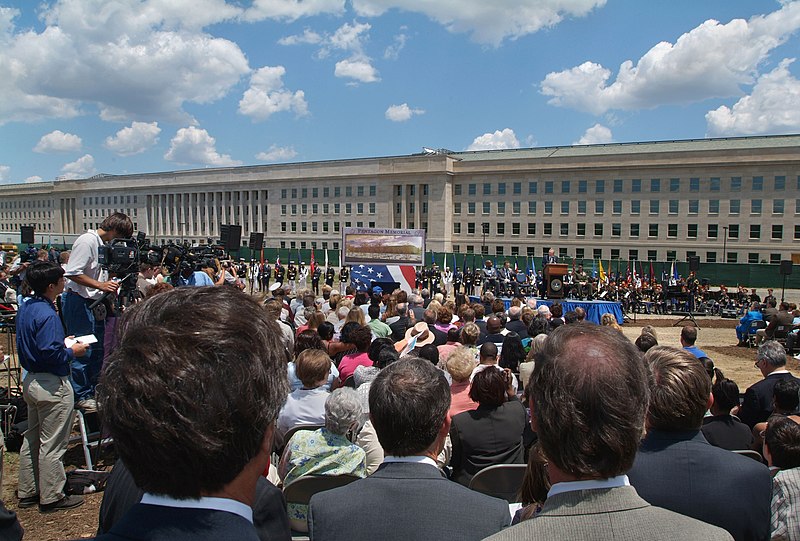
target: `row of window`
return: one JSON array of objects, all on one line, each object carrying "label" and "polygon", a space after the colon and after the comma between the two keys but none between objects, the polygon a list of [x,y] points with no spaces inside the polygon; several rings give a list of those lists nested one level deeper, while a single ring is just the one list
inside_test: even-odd
[{"label": "row of window", "polygon": [[[312,215],[320,214],[320,207],[323,215],[331,214],[331,208],[333,215],[337,216],[341,214],[342,204],[338,203],[326,203],[320,204],[314,203],[309,206],[308,204],[293,204],[289,205],[285,204],[281,204],[281,215],[285,217],[289,211],[291,215],[298,215],[298,210],[301,215],[308,215],[309,207]],[[344,203],[344,214],[348,215],[353,213],[353,203]],[[364,214],[365,203],[355,203],[356,214]],[[368,214],[372,215],[376,214],[376,203],[367,203]],[[424,212],[427,212],[427,203],[424,203]],[[410,203],[411,208],[413,213],[413,203]],[[398,203],[398,209],[400,208]]]},{"label": "row of window", "polygon": [[[620,260],[627,261],[640,260],[642,250],[630,249],[627,252],[627,259],[622,259],[624,254],[621,249],[615,248],[607,249],[595,248],[590,251],[583,248],[575,248],[574,259],[583,260],[590,256],[595,260]],[[506,247],[501,245],[493,246],[482,245],[478,247],[481,255],[510,256],[521,256],[520,246],[511,246],[507,254]],[[780,253],[773,253],[747,252],[746,263],[762,263],[779,264],[785,257]],[[705,256],[705,262],[710,263],[722,262],[723,257],[727,263],[740,263],[739,251],[726,251],[722,253],[722,258],[718,259],[719,251],[706,251]],[[646,261],[677,261],[677,250],[666,250],[666,259],[656,250],[646,250]],[[536,247],[526,246],[525,257],[537,257],[541,255],[546,255],[550,247],[546,246],[541,248],[538,255]],[[572,257],[568,252],[568,248],[558,248],[559,256],[562,260],[567,260]],[[466,254],[478,253],[475,245],[466,245]],[[696,251],[686,251],[684,261],[691,257],[700,257]],[[453,245],[453,251],[461,254],[461,245]],[[644,268],[640,271],[649,274],[649,268]],[[605,268],[607,273],[613,269]]]},{"label": "row of window", "polygon": [[[677,215],[682,212],[691,215],[698,215],[700,211],[700,200],[688,200],[685,205],[681,205],[681,200],[674,199],[667,202],[667,210],[669,215]],[[628,205],[624,205],[622,200],[612,200],[611,205],[611,211],[613,215],[622,215],[623,211],[631,215],[639,215],[642,211],[642,200],[631,200]],[[574,209],[578,215],[586,215],[588,204],[586,200],[573,201],[559,201],[560,215],[568,215]],[[532,215],[537,214],[537,209],[543,208],[543,214],[548,215],[554,214],[554,201],[527,201],[527,214]],[[504,215],[509,207],[508,203],[503,201],[493,202],[483,201],[480,206],[483,215],[492,214],[493,210],[498,215]],[[786,206],[784,199],[772,199],[771,204],[772,215],[780,215],[784,214]],[[709,215],[718,215],[720,211],[720,199],[707,200],[707,205],[702,205]],[[760,199],[750,199],[750,215],[761,215],[764,208],[764,201]],[[728,201],[728,215],[740,215],[742,208],[741,199],[732,199]],[[662,209],[661,200],[649,199],[648,210],[650,215],[658,215]],[[606,210],[606,200],[594,200],[594,215],[603,215]],[[522,206],[521,201],[512,201],[510,205],[512,215],[520,215]],[[466,202],[466,214],[476,214],[477,202]],[[463,202],[454,202],[453,211],[456,216],[462,214],[464,207]],[[800,197],[795,202],[795,214],[800,214]],[[397,203],[397,213],[400,213],[400,204]],[[425,211],[427,211],[427,203],[423,203]]]},{"label": "row of window", "polygon": [[138,196],[134,195],[128,195],[126,196],[105,196],[83,197],[83,206],[92,205],[110,205],[125,204],[129,205],[138,203]]},{"label": "row of window", "polygon": [[0,201],[0,209],[22,209],[45,208],[51,208],[52,202],[51,200],[31,200],[28,199],[24,200],[14,200]]},{"label": "row of window", "polygon": [[[563,222],[558,225],[559,236],[565,237],[574,234],[578,237],[585,237],[587,233],[587,224]],[[507,231],[506,224],[502,222],[494,223],[494,232],[491,228],[492,224],[486,222],[481,224],[481,234],[488,234],[505,235]],[[467,222],[465,232],[460,222],[453,222],[453,234],[459,235],[463,232],[469,235],[475,235],[477,230],[475,222]],[[739,240],[740,236],[740,224],[732,224],[727,226],[722,226],[725,239]],[[762,239],[762,228],[760,224],[750,224],[749,229],[749,240],[758,240]],[[771,240],[783,240],[784,228],[782,224],[771,224]],[[699,224],[689,222],[686,226],[686,239],[698,239]],[[707,224],[706,239],[718,239],[720,235],[720,226],[716,224]],[[658,238],[661,231],[661,224],[652,223],[647,225],[647,238]],[[631,223],[629,229],[628,234],[630,238],[639,238],[643,228],[640,223]],[[667,238],[677,239],[679,232],[679,223],[667,224]],[[593,223],[593,233],[595,237],[602,237],[607,230],[604,223]],[[622,237],[622,223],[611,223],[611,237]],[[542,235],[547,236],[553,235],[554,223],[545,221],[542,225]],[[537,234],[537,222],[527,222],[527,236],[533,236]],[[521,235],[521,224],[515,221],[511,226],[511,235]],[[800,225],[794,225],[794,240],[800,240]]]},{"label": "row of window", "polygon": [[[323,198],[329,198],[331,195],[331,190],[333,190],[333,197],[337,198],[342,196],[342,187],[327,187],[315,188],[281,188],[281,199],[287,199],[290,195],[293,200],[299,198],[306,199],[310,196],[315,199],[319,197],[321,192]],[[356,197],[363,197],[368,193],[368,197],[376,197],[377,191],[377,186],[373,184],[366,187],[362,185],[355,186]],[[353,186],[344,186],[344,197],[353,197]]]},{"label": "row of window", "polygon": [[[539,193],[539,184],[543,184],[543,194],[553,194],[558,186],[561,194],[569,194],[576,188],[577,193],[589,193],[590,183],[595,194],[605,193],[607,185],[613,193],[641,193],[645,184],[642,179],[614,179],[610,181],[599,179],[594,181],[583,180],[573,181],[569,180],[555,181],[527,181],[527,194],[531,195]],[[724,183],[721,177],[700,178],[693,177],[688,179],[688,192],[708,191],[713,192],[726,191],[737,192],[742,190],[744,185],[742,176],[726,178]],[[505,195],[509,192],[514,195],[521,195],[523,191],[523,181],[513,182],[481,182],[481,195]],[[786,189],[786,175],[776,175],[766,184],[763,176],[754,176],[747,179],[747,187],[753,191],[762,191],[766,189],[781,191]],[[652,178],[647,185],[650,193],[661,193],[663,184],[664,191],[679,192],[686,186],[685,179],[677,178],[664,179]],[[456,183],[454,187],[454,195],[461,196],[466,185],[466,195],[477,196],[479,183]],[[797,189],[800,189],[800,176],[797,176]]]},{"label": "row of window", "polygon": [[[321,222],[311,221],[309,229],[309,222],[302,221],[299,226],[299,232],[304,233],[310,232],[315,233],[319,232],[328,233],[331,231],[331,222],[325,221]],[[280,225],[280,230],[283,234],[289,232],[294,233],[298,232],[298,222],[287,222],[283,221]],[[334,220],[332,230],[335,234],[341,232],[342,222]],[[343,222],[343,227],[352,227],[352,221],[347,221]],[[371,228],[375,228],[376,226],[374,221],[367,222],[367,227]],[[357,221],[355,227],[363,228],[365,222]]]}]

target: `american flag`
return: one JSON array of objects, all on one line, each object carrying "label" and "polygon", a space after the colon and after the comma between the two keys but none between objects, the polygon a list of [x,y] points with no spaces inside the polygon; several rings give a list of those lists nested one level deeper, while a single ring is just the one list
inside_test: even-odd
[{"label": "american flag", "polygon": [[400,288],[410,293],[413,289],[415,281],[415,270],[413,266],[381,265],[370,265],[360,264],[353,266],[350,274],[351,280],[351,284],[358,291],[369,291],[372,282],[396,282],[400,283]]}]

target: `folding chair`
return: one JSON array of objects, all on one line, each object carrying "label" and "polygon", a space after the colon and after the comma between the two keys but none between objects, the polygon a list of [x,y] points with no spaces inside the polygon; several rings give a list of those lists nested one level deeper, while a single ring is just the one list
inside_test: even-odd
[{"label": "folding chair", "polygon": [[[318,493],[344,486],[361,478],[353,475],[346,474],[335,476],[313,475],[300,477],[288,485],[284,487],[283,492],[287,505],[291,504],[308,505],[312,496]],[[294,532],[299,532],[303,533],[308,532],[308,524],[299,522],[291,519],[290,523],[293,531],[293,539],[297,539]]]},{"label": "folding chair", "polygon": [[[71,437],[69,443],[80,441],[83,451],[86,469],[90,471],[94,471],[94,464],[91,451],[92,447],[96,449],[95,460],[99,458],[99,454],[102,446],[113,442],[112,438],[103,436],[102,429],[99,423],[99,417],[97,413],[84,413],[80,408],[75,408],[75,412],[79,430],[79,434]],[[87,416],[95,416],[92,420],[97,422],[87,423]]]},{"label": "folding chair", "polygon": [[499,465],[493,465],[483,469],[474,476],[470,482],[469,488],[476,491],[498,498],[504,499],[510,503],[514,503],[519,501],[518,494],[522,484],[524,473],[527,467],[525,464],[501,464]]},{"label": "folding chair", "polygon": [[757,320],[755,321],[751,321],[748,331],[747,337],[748,347],[755,347],[755,339],[757,330],[761,329],[765,329],[767,327],[767,323],[762,320]]},{"label": "folding chair", "polygon": [[733,450],[732,452],[748,457],[761,463],[763,463],[763,459],[761,454],[757,451],[753,450]]}]

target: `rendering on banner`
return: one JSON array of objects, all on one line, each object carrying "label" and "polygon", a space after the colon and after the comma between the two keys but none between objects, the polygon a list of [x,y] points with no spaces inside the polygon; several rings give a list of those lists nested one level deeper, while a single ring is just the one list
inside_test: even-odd
[{"label": "rendering on banner", "polygon": [[343,228],[343,265],[367,264],[410,265],[419,266],[425,266],[425,229],[391,229],[369,228]]}]

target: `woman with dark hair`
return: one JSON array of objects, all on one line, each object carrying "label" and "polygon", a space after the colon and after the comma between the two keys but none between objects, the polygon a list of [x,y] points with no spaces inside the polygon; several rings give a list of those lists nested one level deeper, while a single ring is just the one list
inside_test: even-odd
[{"label": "woman with dark hair", "polygon": [[524,464],[524,450],[522,442],[522,436],[526,423],[526,411],[514,392],[511,370],[501,369],[493,365],[481,365],[474,375],[468,396],[480,405],[474,410],[466,411],[452,417],[450,433],[453,448],[451,462],[453,469],[452,479],[468,487],[473,476],[486,467],[497,464]]},{"label": "woman with dark hair", "polygon": [[550,325],[548,320],[546,316],[539,314],[537,314],[533,319],[528,329],[528,337],[533,338],[539,334],[543,334],[547,335],[550,331]]},{"label": "woman with dark hair", "polygon": [[710,444],[728,450],[740,450],[751,449],[753,438],[750,428],[729,412],[739,404],[739,388],[733,380],[725,378],[721,370],[714,368],[715,382],[712,387],[713,403],[711,407],[711,416],[705,417],[701,430]]},{"label": "woman with dark hair", "polygon": [[524,362],[526,357],[526,353],[520,336],[514,332],[510,332],[505,338],[503,342],[499,363],[500,367],[510,369],[513,373],[518,373],[520,363]]},{"label": "woman with dark hair", "polygon": [[[296,360],[303,351],[311,349],[326,351],[324,343],[316,331],[310,330],[305,330],[298,335],[295,341],[294,350],[293,361],[288,363],[288,377],[292,392],[303,387],[303,383],[297,375],[296,366]],[[324,389],[329,391],[332,383],[339,373],[335,365],[331,362],[330,374],[327,383],[322,386]]]}]

